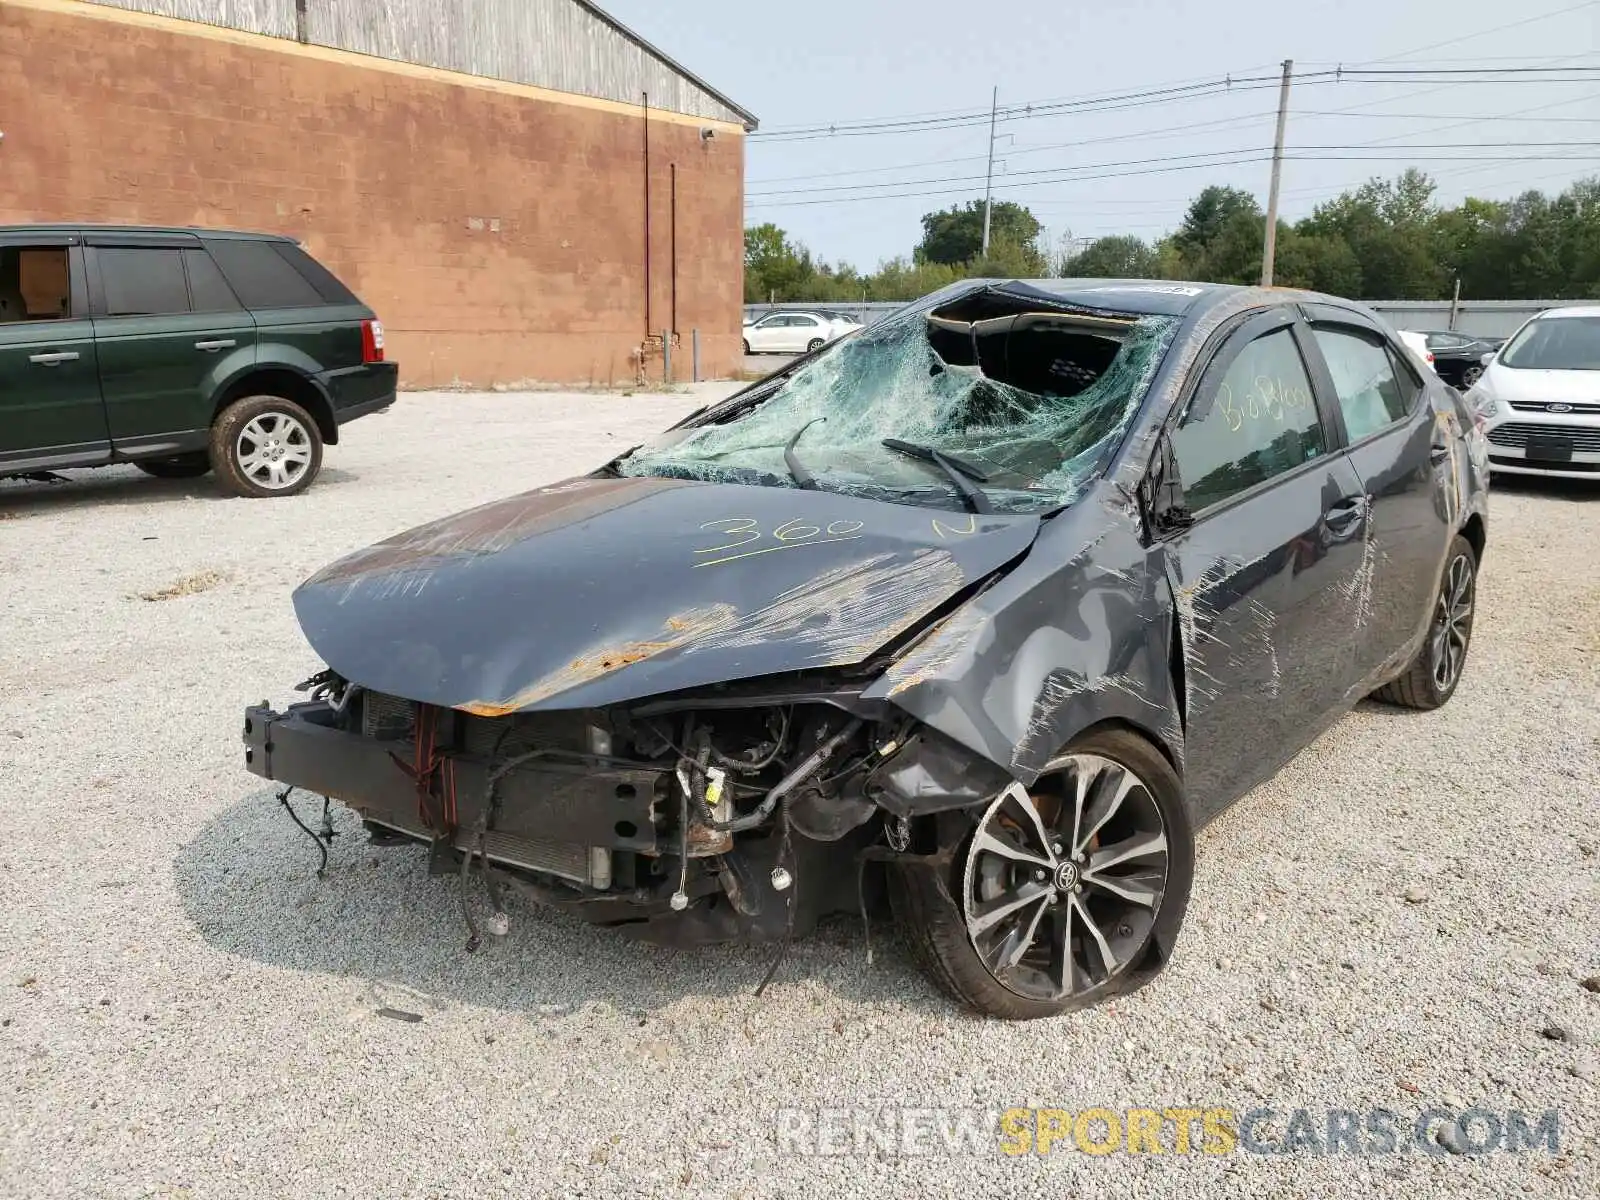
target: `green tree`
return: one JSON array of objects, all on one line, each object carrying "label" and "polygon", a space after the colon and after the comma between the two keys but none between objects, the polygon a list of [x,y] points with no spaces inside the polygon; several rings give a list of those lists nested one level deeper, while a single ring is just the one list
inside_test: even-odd
[{"label": "green tree", "polygon": [[1360,295],[1362,274],[1360,262],[1347,243],[1340,238],[1302,232],[1284,222],[1280,222],[1275,254],[1274,281],[1281,286],[1303,288],[1341,296]]},{"label": "green tree", "polygon": [[1116,235],[1098,238],[1081,252],[1068,258],[1063,265],[1062,274],[1067,277],[1124,278],[1155,278],[1159,272],[1158,254],[1154,248],[1138,237],[1129,235]]},{"label": "green tree", "polygon": [[1193,264],[1196,278],[1212,278],[1202,273],[1208,269],[1214,256],[1229,258],[1237,247],[1233,246],[1254,227],[1258,244],[1261,238],[1262,212],[1253,195],[1238,188],[1213,185],[1203,189],[1190,204],[1180,228],[1172,237],[1173,248],[1185,263]]},{"label": "green tree", "polygon": [[[922,219],[923,236],[912,254],[916,263],[933,263],[955,266],[970,263],[982,253],[984,201],[978,199],[938,212],[926,214]],[[1043,226],[1028,209],[1011,201],[997,201],[992,204],[990,248],[992,257],[1002,244],[1016,248],[1029,268],[1020,274],[1039,275],[1045,273],[1045,256],[1038,243]]]},{"label": "green tree", "polygon": [[782,301],[806,299],[817,272],[809,251],[802,245],[792,242],[784,231],[774,224],[768,223],[745,229],[745,301],[759,302],[771,299]]}]

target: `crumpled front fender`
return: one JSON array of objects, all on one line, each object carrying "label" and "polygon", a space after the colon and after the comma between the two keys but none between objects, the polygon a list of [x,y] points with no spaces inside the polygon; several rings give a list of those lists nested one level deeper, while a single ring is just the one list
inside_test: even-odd
[{"label": "crumpled front fender", "polygon": [[1090,726],[1110,719],[1128,724],[1148,734],[1181,769],[1184,725],[1171,671],[1172,604],[1159,546],[1147,548],[1138,541],[1136,517],[1117,503],[1115,489],[1106,484],[1100,500],[1089,499],[1048,522],[1024,562],[931,630],[862,694],[865,699],[885,699],[1029,785],[1071,739]]}]

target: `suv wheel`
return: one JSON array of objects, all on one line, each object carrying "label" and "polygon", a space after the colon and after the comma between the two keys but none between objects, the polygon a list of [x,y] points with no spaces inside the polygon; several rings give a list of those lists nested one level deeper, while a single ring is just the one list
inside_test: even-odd
[{"label": "suv wheel", "polygon": [[1179,780],[1165,757],[1147,741],[1125,730],[1101,730],[1078,740],[1049,765],[1032,788],[1010,785],[977,816],[969,834],[924,865],[909,861],[890,864],[890,901],[926,974],[951,997],[988,1015],[1011,1019],[1044,1017],[1080,1008],[1135,989],[1153,977],[1170,955],[1187,906],[1193,874],[1193,839]]},{"label": "suv wheel", "polygon": [[137,461],[132,465],[152,476],[164,479],[180,479],[197,478],[212,470],[208,455],[203,451],[167,457]]},{"label": "suv wheel", "polygon": [[210,461],[224,490],[240,496],[263,497],[295,495],[308,487],[320,470],[323,448],[322,437],[314,420],[301,406],[281,397],[260,395],[243,398],[226,408],[211,427]]}]

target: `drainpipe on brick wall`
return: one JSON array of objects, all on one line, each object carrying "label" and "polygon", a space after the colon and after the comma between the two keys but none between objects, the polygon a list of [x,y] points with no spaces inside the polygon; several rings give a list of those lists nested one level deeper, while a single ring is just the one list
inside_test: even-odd
[{"label": "drainpipe on brick wall", "polygon": [[648,93],[642,93],[644,192],[644,297],[645,301],[644,330],[646,341],[652,335],[651,258],[651,198],[650,173],[649,110]]},{"label": "drainpipe on brick wall", "polygon": [[670,320],[672,336],[677,337],[677,299],[678,295],[677,282],[678,263],[677,250],[677,167],[675,162],[670,165],[670,247],[671,297]]},{"label": "drainpipe on brick wall", "polygon": [[309,43],[307,4],[309,0],[295,0],[295,11],[296,39],[302,44]]}]

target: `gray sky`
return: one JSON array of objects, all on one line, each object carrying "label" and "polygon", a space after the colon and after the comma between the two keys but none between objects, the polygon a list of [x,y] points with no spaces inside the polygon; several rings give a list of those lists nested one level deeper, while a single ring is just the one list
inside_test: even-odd
[{"label": "gray sky", "polygon": [[[748,139],[746,223],[774,220],[827,261],[847,260],[866,270],[914,245],[922,213],[982,194],[988,121],[888,135],[781,140],[781,129],[986,110],[996,84],[1002,106],[1116,95],[1215,79],[1274,77],[1225,92],[1096,112],[1061,112],[1003,120],[997,157],[1011,177],[997,164],[996,196],[1029,204],[1055,239],[1131,232],[1152,238],[1175,226],[1192,194],[1212,182],[1250,189],[1265,202],[1270,165],[1258,160],[1174,171],[1214,152],[1238,151],[1233,160],[1265,155],[1271,146],[1279,63],[1293,57],[1296,75],[1350,65],[1465,70],[1479,65],[1590,69],[1574,75],[1491,84],[1477,71],[1431,81],[1296,80],[1290,103],[1288,154],[1368,157],[1369,161],[1286,161],[1282,208],[1289,219],[1374,174],[1393,175],[1412,162],[1433,174],[1446,203],[1471,195],[1506,198],[1532,186],[1550,191],[1600,168],[1600,2],[1537,0],[1518,6],[1479,0],[1357,0],[1287,7],[1279,0],[1132,0],[1092,8],[1053,0],[809,0],[799,4],[735,0],[602,0],[602,6],[760,118],[762,134]],[[886,185],[849,191],[804,190],[863,184]],[[1062,182],[1051,173],[1100,177]]]}]

